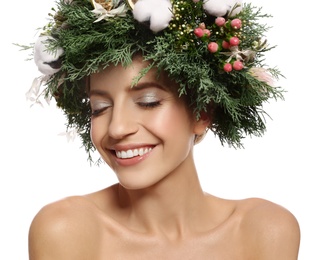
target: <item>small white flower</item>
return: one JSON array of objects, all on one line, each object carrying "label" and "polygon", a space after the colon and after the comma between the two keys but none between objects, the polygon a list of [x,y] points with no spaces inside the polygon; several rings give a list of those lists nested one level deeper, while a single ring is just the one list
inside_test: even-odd
[{"label": "small white flower", "polygon": [[94,7],[94,11],[93,9],[92,11],[97,18],[94,22],[98,22],[104,19],[105,20],[109,19],[109,18],[117,16],[122,17],[124,17],[125,16],[128,9],[125,3],[122,3],[122,4],[118,6],[119,2],[118,0],[117,1],[113,0],[114,8],[110,10],[109,11],[104,8],[101,4],[97,3],[93,0],[92,1],[92,3]]},{"label": "small white flower", "polygon": [[145,22],[150,21],[150,29],[154,32],[158,32],[166,28],[171,20],[173,16],[172,10],[172,6],[170,0],[140,0],[134,5],[133,14],[135,19],[140,22]]}]

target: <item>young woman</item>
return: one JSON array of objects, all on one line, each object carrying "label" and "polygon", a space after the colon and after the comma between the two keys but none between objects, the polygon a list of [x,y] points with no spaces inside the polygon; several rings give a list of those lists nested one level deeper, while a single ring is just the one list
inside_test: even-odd
[{"label": "young woman", "polygon": [[[39,68],[45,74],[39,82],[46,84],[46,94],[55,97],[59,106],[66,112],[69,126],[77,128],[87,152],[95,149],[118,177],[118,183],[89,195],[70,197],[50,204],[42,208],[31,224],[29,238],[29,252],[31,260],[62,259],[284,259],[297,259],[300,233],[297,221],[289,211],[278,205],[262,199],[227,200],[205,193],[200,185],[193,157],[193,148],[209,128],[219,135],[222,142],[238,145],[242,133],[259,134],[265,129],[259,115],[262,102],[273,96],[278,98],[281,92],[271,84],[271,74],[267,73],[259,60],[267,46],[253,41],[262,34],[262,26],[251,25],[256,14],[250,5],[238,6],[233,2],[214,6],[212,1],[163,1],[141,0],[136,3],[116,1],[81,1],[60,2],[54,21],[46,29],[46,34],[36,43],[34,56]],[[243,25],[246,18],[250,18],[250,25]]]}]

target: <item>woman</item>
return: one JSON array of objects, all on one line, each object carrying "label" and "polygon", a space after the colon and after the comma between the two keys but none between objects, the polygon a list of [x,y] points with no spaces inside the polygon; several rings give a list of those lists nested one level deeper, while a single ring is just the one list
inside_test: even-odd
[{"label": "woman", "polygon": [[[260,115],[261,103],[273,96],[279,98],[282,92],[271,84],[271,75],[277,75],[272,69],[269,75],[261,64],[261,54],[269,48],[261,42],[255,42],[262,34],[264,28],[256,23],[257,14],[250,5],[244,6],[225,2],[215,5],[215,1],[161,1],[141,0],[134,4],[117,1],[82,1],[75,2],[61,2],[53,23],[46,27],[45,36],[36,43],[34,57],[41,72],[45,74],[40,80],[46,84],[46,95],[55,97],[59,106],[66,112],[69,126],[75,127],[82,139],[86,151],[97,150],[101,157],[116,173],[119,183],[92,194],[70,197],[50,204],[42,208],[31,223],[29,239],[30,259],[207,259],[297,259],[299,244],[299,227],[296,219],[289,211],[271,202],[261,199],[229,200],[218,198],[204,192],[200,186],[193,158],[193,148],[209,128],[220,137],[221,141],[239,146],[243,134],[261,134],[265,127]],[[243,22],[249,18],[249,23]]]}]

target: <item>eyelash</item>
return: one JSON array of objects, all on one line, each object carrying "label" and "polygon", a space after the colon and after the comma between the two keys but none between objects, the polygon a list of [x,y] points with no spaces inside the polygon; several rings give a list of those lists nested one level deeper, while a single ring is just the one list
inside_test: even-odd
[{"label": "eyelash", "polygon": [[[161,102],[159,101],[156,101],[152,102],[138,102],[137,104],[142,107],[147,109],[151,109],[157,107],[161,105]],[[97,116],[103,112],[110,107],[104,107],[104,108],[93,110],[91,110],[91,115],[92,117],[96,117]]]},{"label": "eyelash", "polygon": [[161,102],[160,101],[156,101],[154,102],[138,102],[137,104],[142,107],[152,109],[150,108],[154,108],[157,107],[161,105]]},{"label": "eyelash", "polygon": [[97,116],[107,109],[108,108],[103,108],[101,109],[91,110],[91,117],[96,117]]}]

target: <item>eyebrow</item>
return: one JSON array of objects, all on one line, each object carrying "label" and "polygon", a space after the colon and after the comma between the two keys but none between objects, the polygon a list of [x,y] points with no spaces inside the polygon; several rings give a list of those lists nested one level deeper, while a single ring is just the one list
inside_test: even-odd
[{"label": "eyebrow", "polygon": [[133,91],[135,90],[137,91],[143,89],[151,88],[152,87],[156,87],[165,91],[168,91],[169,90],[168,87],[165,86],[156,82],[155,82],[149,81],[151,82],[143,82],[139,83],[135,86],[131,87],[132,92]]},{"label": "eyebrow", "polygon": [[90,89],[89,93],[89,97],[94,96],[92,95],[101,96],[106,96],[110,95],[107,93],[109,92],[102,89]]},{"label": "eyebrow", "polygon": [[[145,82],[139,83],[135,86],[129,88],[129,91],[138,91],[149,88],[154,87],[158,88],[165,91],[169,91],[169,88],[163,85],[156,82],[148,81],[150,82]],[[90,89],[89,94],[89,96],[95,95],[102,96],[107,96],[109,95],[109,91],[102,89]]]}]

